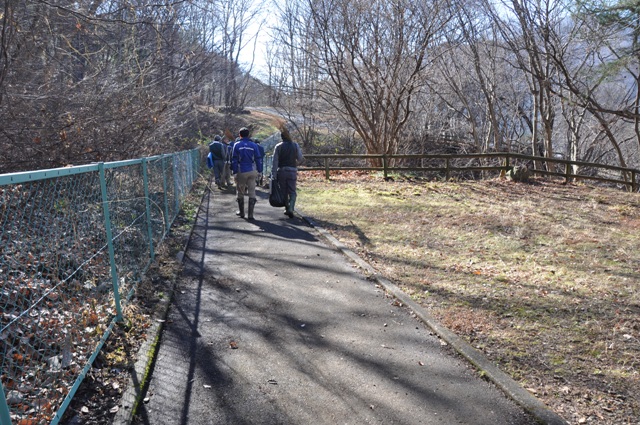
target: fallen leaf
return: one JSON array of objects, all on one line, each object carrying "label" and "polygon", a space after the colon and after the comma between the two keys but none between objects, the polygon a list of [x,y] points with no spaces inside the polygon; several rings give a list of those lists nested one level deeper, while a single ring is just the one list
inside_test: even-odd
[{"label": "fallen leaf", "polygon": [[237,349],[238,347],[237,343],[235,341],[231,341],[229,344],[230,348],[233,349]]}]

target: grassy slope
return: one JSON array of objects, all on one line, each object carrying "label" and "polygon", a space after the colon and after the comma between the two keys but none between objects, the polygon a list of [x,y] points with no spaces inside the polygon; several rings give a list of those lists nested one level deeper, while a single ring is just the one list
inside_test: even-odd
[{"label": "grassy slope", "polygon": [[616,190],[539,181],[533,184],[519,184],[498,180],[476,182],[384,181],[379,177],[348,175],[337,176],[327,183],[320,176],[303,173],[300,178],[299,207],[365,258],[385,276],[395,282],[452,330],[460,334],[571,423],[636,424],[640,415],[640,378],[638,368],[640,357],[640,260],[638,256],[640,249],[640,196]]}]

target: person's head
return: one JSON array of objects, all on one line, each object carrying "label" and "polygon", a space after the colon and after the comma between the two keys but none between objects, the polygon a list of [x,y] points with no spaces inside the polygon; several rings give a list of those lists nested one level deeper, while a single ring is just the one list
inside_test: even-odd
[{"label": "person's head", "polygon": [[240,129],[239,132],[240,137],[245,138],[249,137],[250,132],[248,128],[244,127]]},{"label": "person's head", "polygon": [[281,137],[281,138],[283,142],[288,142],[292,141],[292,139],[288,129],[286,125],[282,125],[280,129]]},{"label": "person's head", "polygon": [[217,135],[214,137],[214,141],[221,141],[221,136]]}]

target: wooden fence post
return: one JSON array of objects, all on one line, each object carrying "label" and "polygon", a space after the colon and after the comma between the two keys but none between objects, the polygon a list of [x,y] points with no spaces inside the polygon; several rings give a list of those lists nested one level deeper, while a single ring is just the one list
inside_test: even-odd
[{"label": "wooden fence post", "polygon": [[384,153],[382,158],[383,164],[383,176],[385,180],[386,181],[388,177],[388,168],[387,155],[385,154]]},{"label": "wooden fence post", "polygon": [[571,173],[570,172],[571,166],[569,162],[565,163],[565,184],[568,184],[570,181],[570,177]]},{"label": "wooden fence post", "polygon": [[446,167],[445,174],[445,181],[449,181],[450,175],[450,168],[449,170],[450,164],[449,157],[446,157],[445,160],[445,169]]},{"label": "wooden fence post", "polygon": [[324,160],[325,172],[325,176],[326,180],[329,180],[330,178],[329,162],[329,158],[325,156]]}]

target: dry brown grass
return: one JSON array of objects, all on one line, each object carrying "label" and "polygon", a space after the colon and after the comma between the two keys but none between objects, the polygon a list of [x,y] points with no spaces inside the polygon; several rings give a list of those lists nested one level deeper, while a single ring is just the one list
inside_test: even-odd
[{"label": "dry brown grass", "polygon": [[570,423],[609,424],[640,424],[640,256],[640,195],[616,190],[583,185],[566,185],[540,180],[530,184],[517,184],[497,179],[476,182],[384,181],[379,177],[353,174],[334,176],[328,183],[319,175],[304,172],[300,179],[299,207],[372,264],[378,271],[401,287],[448,327],[465,338]]}]

